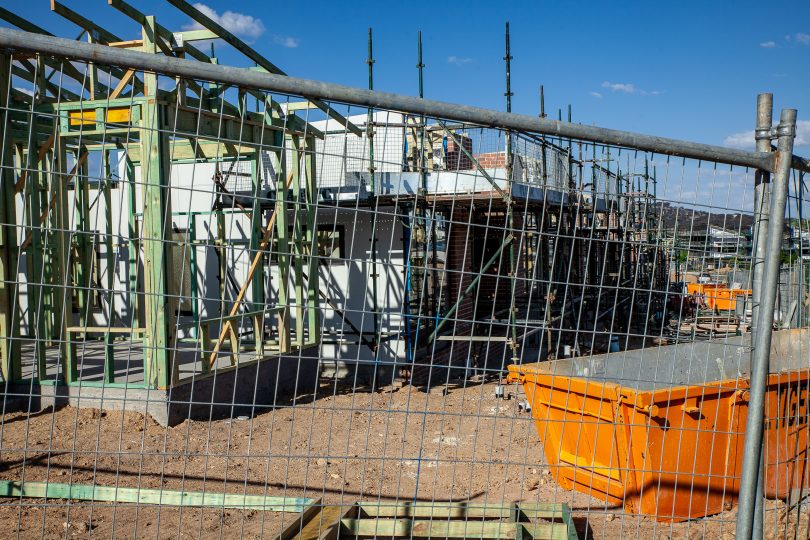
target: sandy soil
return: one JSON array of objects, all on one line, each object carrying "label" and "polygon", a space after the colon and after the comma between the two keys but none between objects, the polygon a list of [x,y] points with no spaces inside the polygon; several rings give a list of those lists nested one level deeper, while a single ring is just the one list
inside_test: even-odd
[{"label": "sandy soil", "polygon": [[[495,400],[493,383],[427,392],[411,386],[379,392],[354,392],[330,386],[321,387],[320,394],[248,419],[190,421],[165,429],[144,415],[68,407],[35,415],[5,414],[0,425],[0,475],[2,479],[249,494],[316,498],[330,504],[350,504],[358,500],[407,501],[473,501],[497,503],[519,501],[565,502],[571,506],[580,538],[733,538],[735,510],[714,517],[671,525],[632,515],[583,494],[564,490],[551,480],[530,414],[518,410],[518,400]],[[294,514],[213,508],[207,509],[73,502],[62,500],[0,499],[0,530],[24,538],[193,538],[272,537],[295,518]],[[800,511],[786,512],[781,503],[771,503],[768,514],[768,538],[782,537],[781,532],[794,531]],[[801,516],[801,531],[807,532],[807,511]]]}]

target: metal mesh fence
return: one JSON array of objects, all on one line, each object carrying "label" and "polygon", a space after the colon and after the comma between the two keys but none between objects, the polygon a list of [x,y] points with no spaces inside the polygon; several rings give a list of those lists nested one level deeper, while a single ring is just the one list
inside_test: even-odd
[{"label": "metal mesh fence", "polygon": [[[2,167],[1,311],[3,404],[0,437],[0,524],[18,537],[352,537],[728,537],[734,533],[748,411],[755,253],[754,169],[406,112],[379,110],[134,70],[3,51],[1,61]],[[775,536],[807,536],[808,361],[807,228],[803,172],[790,175],[765,406],[764,464],[765,530]]]}]

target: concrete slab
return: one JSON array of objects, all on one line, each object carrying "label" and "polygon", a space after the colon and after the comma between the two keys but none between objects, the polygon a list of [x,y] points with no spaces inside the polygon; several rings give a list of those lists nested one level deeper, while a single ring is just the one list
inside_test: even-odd
[{"label": "concrete slab", "polygon": [[[166,426],[176,425],[187,419],[205,420],[255,414],[260,411],[288,404],[315,391],[319,376],[318,347],[313,347],[291,354],[243,362],[233,367],[223,365],[208,375],[194,370],[191,362],[187,362],[179,384],[168,390],[98,385],[100,377],[92,366],[98,362],[97,354],[83,357],[89,376],[71,385],[55,384],[56,377],[41,385],[33,379],[28,383],[4,386],[3,412],[22,411],[33,413],[49,407],[58,408],[67,405],[78,407],[133,411],[148,414],[160,424]],[[137,373],[127,382],[138,383],[137,378]],[[33,374],[29,366],[28,375]],[[142,360],[139,368],[142,374]]]}]

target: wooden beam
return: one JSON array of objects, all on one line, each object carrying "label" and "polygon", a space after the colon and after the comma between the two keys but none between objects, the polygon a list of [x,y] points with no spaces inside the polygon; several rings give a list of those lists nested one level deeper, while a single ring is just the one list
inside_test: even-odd
[{"label": "wooden beam", "polygon": [[[73,209],[74,219],[73,238],[78,256],[71,261],[76,268],[78,306],[80,324],[87,325],[89,320],[92,316],[90,307],[94,293],[92,267],[94,252],[92,245],[95,232],[91,225],[89,178],[89,168],[86,161],[79,165],[74,186],[74,202]],[[79,152],[85,152],[86,148],[80,148]]]},{"label": "wooden beam", "polygon": [[[45,342],[43,338],[45,331],[45,325],[43,297],[44,293],[44,246],[43,237],[45,232],[38,222],[41,211],[41,176],[44,172],[40,164],[41,160],[35,158],[34,150],[38,145],[37,133],[31,129],[26,144],[28,151],[21,162],[21,166],[28,170],[27,180],[23,182],[22,199],[24,207],[24,226],[30,231],[32,248],[28,252],[30,264],[27,274],[26,290],[29,300],[29,311],[28,315],[29,331],[32,335],[40,337],[34,342],[34,355],[37,367],[36,373],[40,380],[45,380],[47,371],[46,360]],[[36,123],[36,115],[32,115],[31,124]]]},{"label": "wooden beam", "polygon": [[[287,133],[306,133],[319,138],[323,138],[323,133],[319,130],[308,125],[301,119],[291,115],[285,125],[269,125],[252,115],[248,115],[244,118],[212,112],[202,108],[186,107],[173,103],[168,105],[168,114],[164,127],[180,134],[201,138],[224,139],[233,144],[254,145],[268,146],[272,138],[272,132],[283,130]],[[294,117],[299,123],[293,122]]]},{"label": "wooden beam", "polygon": [[[52,149],[55,137],[55,129],[49,137],[39,148],[37,154],[37,160],[33,164],[38,164],[44,159],[48,152]],[[21,173],[19,178],[14,187],[16,193],[20,193],[24,188],[29,172],[28,168],[24,168]]]},{"label": "wooden beam", "polygon": [[437,338],[438,341],[458,341],[481,342],[507,342],[511,340],[511,338],[504,336],[476,336],[454,335],[444,335]]},{"label": "wooden beam", "polygon": [[[490,503],[470,501],[466,502],[400,502],[376,501],[374,502],[361,502],[357,503],[362,514],[371,517],[409,518],[460,519],[473,518],[506,519],[514,516],[515,504]],[[519,503],[520,512],[530,518],[541,518],[550,520],[563,518],[566,505],[562,503]]]},{"label": "wooden beam", "polygon": [[[157,90],[157,75],[146,72],[144,82],[147,100],[144,104],[140,126],[141,132],[142,158],[141,175],[143,206],[142,242],[144,257],[144,293],[146,337],[145,381],[151,388],[168,389],[179,377],[174,350],[175,334],[172,322],[174,314],[172,302],[168,295],[169,271],[167,250],[170,228],[167,224],[167,216],[171,216],[171,199],[169,191],[168,156],[168,137],[160,121],[165,107],[156,102]],[[143,28],[144,52],[155,54],[157,50],[154,41],[154,17],[147,17],[146,24]]]},{"label": "wooden beam", "polygon": [[52,36],[55,35],[51,33],[12,12],[0,7],[0,18],[14,25],[21,29],[29,32]]},{"label": "wooden beam", "polygon": [[300,513],[313,503],[313,498],[280,497],[234,493],[200,492],[169,490],[165,489],[131,488],[116,486],[102,486],[91,484],[71,484],[52,482],[27,482],[0,480],[0,497],[23,498],[47,498],[81,500],[89,501],[188,507],[204,507]]},{"label": "wooden beam", "polygon": [[480,521],[424,520],[396,519],[341,519],[341,532],[352,537],[369,537],[444,538],[510,539],[525,537],[532,538],[568,539],[568,524],[556,523],[527,523]]},{"label": "wooden beam", "polygon": [[[80,156],[79,159],[73,168],[63,181],[65,185],[71,181],[71,180],[76,174],[80,166],[84,164],[87,159],[89,152],[85,150]],[[49,215],[49,213],[53,208],[57,201],[57,193],[54,193],[49,202],[48,206],[41,212],[39,221],[40,225],[44,224]],[[21,249],[26,249],[30,243],[32,238],[31,233],[28,234],[21,245]]]},{"label": "wooden beam", "polygon": [[112,93],[110,94],[109,99],[115,99],[119,97],[122,92],[134,75],[136,71],[129,69],[125,74],[119,81]]},{"label": "wooden beam", "polygon": [[[108,0],[108,4],[142,26],[146,26],[147,16],[143,13],[123,0]],[[175,56],[170,46],[173,40],[173,33],[155,22],[154,24],[156,32],[157,46],[163,53],[169,56]]]},{"label": "wooden beam", "polygon": [[[235,35],[223,27],[218,23],[184,0],[166,0],[204,27],[215,33],[222,39],[256,63],[260,67],[273,74],[286,75],[286,73],[272,63]],[[362,130],[328,105],[328,104],[319,100],[310,100],[316,106],[357,136],[362,136]]]},{"label": "wooden beam", "polygon": [[[36,78],[39,74],[36,73],[36,69],[31,65],[29,60],[16,58],[17,62],[12,67],[12,74],[34,84],[37,84]],[[60,98],[60,100],[80,100],[80,96],[64,88],[46,80],[44,84],[45,88],[54,96]],[[45,98],[44,91],[40,97]]]},{"label": "wooden beam", "polygon": [[95,333],[142,334],[147,330],[144,328],[120,327],[90,326],[70,326],[65,329],[70,333]]},{"label": "wooden beam", "polygon": [[[283,180],[286,170],[286,157],[283,151],[273,153],[273,168],[276,178],[276,192],[274,214],[278,217],[275,228],[278,272],[279,276],[277,288],[277,302],[282,308],[277,317],[279,351],[283,353],[288,352],[291,348],[290,309],[290,293],[289,288],[291,267],[290,262],[289,235],[287,212],[287,193],[291,184],[298,181],[295,165],[289,173],[290,182],[285,186]],[[300,156],[294,144],[291,140],[289,144],[293,150],[290,161],[294,163],[300,161]],[[275,140],[276,146],[287,147],[288,143],[282,135],[279,140]]]},{"label": "wooden beam", "polygon": [[[257,147],[230,143],[206,140],[183,140],[175,139],[170,142],[169,154],[173,161],[190,160],[221,161],[226,161],[231,158],[242,157],[247,158],[256,154]],[[135,163],[141,163],[141,152],[139,144],[130,143],[123,145],[130,160]],[[103,145],[87,145],[91,148],[98,148]]]},{"label": "wooden beam", "polygon": [[324,540],[337,538],[341,519],[354,517],[356,513],[356,507],[350,506],[324,505],[319,500],[314,503],[281,532],[274,540]]},{"label": "wooden beam", "polygon": [[308,213],[303,216],[298,203],[301,199],[301,182],[303,149],[302,142],[298,136],[292,136],[291,141],[294,151],[291,163],[294,176],[292,184],[292,199],[297,202],[292,207],[292,221],[290,225],[292,232],[292,260],[290,265],[293,269],[293,273],[295,305],[295,345],[301,348],[304,344],[305,313],[304,292],[304,259],[305,255],[304,236],[304,227],[302,221]]},{"label": "wooden beam", "polygon": [[54,154],[55,158],[51,178],[53,199],[48,206],[49,212],[52,206],[57,209],[52,214],[51,222],[54,230],[53,254],[54,317],[58,324],[58,339],[64,340],[65,346],[60,348],[60,359],[62,366],[62,379],[67,385],[78,379],[78,368],[76,352],[66,328],[73,323],[72,307],[75,291],[70,257],[71,243],[70,207],[67,185],[71,176],[76,174],[81,165],[82,155],[71,172],[67,174],[67,145],[64,138],[57,136]]},{"label": "wooden beam", "polygon": [[114,42],[106,44],[111,47],[118,48],[138,48],[143,46],[143,40],[137,39],[133,40]]},{"label": "wooden beam", "polygon": [[287,75],[280,68],[276,66],[235,35],[216,22],[194,6],[183,0],[168,0],[168,2],[190,17],[206,29],[211,31],[224,41],[229,44],[262,67],[272,73],[282,75]]},{"label": "wooden beam", "polygon": [[116,36],[101,26],[93,22],[56,0],[51,0],[50,5],[50,9],[64,18],[72,22],[92,35],[95,34],[94,41],[100,40],[104,43],[119,42],[123,40]]},{"label": "wooden beam", "polygon": [[282,109],[288,111],[308,110],[313,109],[318,107],[308,101],[301,101],[299,102],[294,102],[282,104]]},{"label": "wooden beam", "polygon": [[[4,381],[11,382],[21,379],[21,366],[19,332],[19,286],[17,272],[19,251],[17,245],[17,220],[14,169],[14,155],[11,138],[6,136],[0,138],[0,204],[0,368]],[[11,59],[8,54],[0,53],[0,87],[9,88]],[[9,126],[9,95],[5,92],[0,92],[0,125]]]},{"label": "wooden beam", "polygon": [[[254,203],[250,211],[250,243],[249,248],[251,253],[258,253],[262,234],[262,206],[259,202],[262,196],[261,167],[261,155],[257,153],[252,156],[250,161],[251,181],[253,190],[252,194]],[[251,287],[253,307],[263,306],[266,301],[263,272],[256,272],[253,277]],[[254,319],[254,338],[256,357],[260,359],[264,356],[264,334],[265,318],[263,308],[261,316]],[[262,252],[259,267],[264,268],[267,260],[266,256]]]},{"label": "wooden beam", "polygon": [[189,41],[210,40],[218,39],[219,37],[213,32],[207,29],[201,29],[197,30],[189,30],[174,33],[175,41],[184,43]]},{"label": "wooden beam", "polygon": [[[55,35],[46,30],[1,7],[0,8],[0,18],[21,29],[30,32],[51,36]],[[84,79],[83,74],[76,69],[73,65],[68,62],[62,62],[56,65],[61,65],[65,74],[66,74],[81,84]],[[49,67],[54,67],[52,63],[48,63]]]},{"label": "wooden beam", "polygon": [[[108,4],[133,20],[142,26],[146,23],[146,15],[133,6],[129,4],[124,0],[108,0]],[[208,63],[216,61],[189,43],[184,42],[181,49],[189,56],[201,62]],[[155,25],[156,34],[164,40],[171,43],[174,39],[174,34],[166,28],[156,22]],[[303,133],[305,130],[301,127],[307,123],[295,116],[290,116],[286,123],[287,128],[299,129]],[[195,83],[189,84],[189,88],[202,98],[208,96],[209,92],[200,87]],[[264,101],[268,96],[254,90],[248,90],[248,93],[260,101]],[[234,108],[232,104],[226,102],[224,106],[231,114]],[[306,132],[318,131],[308,125]],[[168,55],[172,55],[172,51],[164,51]],[[318,138],[323,138],[322,134]]]},{"label": "wooden beam", "polygon": [[[239,307],[244,299],[248,287],[262,259],[263,252],[270,246],[273,232],[279,212],[277,207],[272,213],[262,239],[260,243],[249,268],[248,273],[240,289],[229,313],[229,317],[221,328],[219,336],[209,357],[209,365],[213,365],[217,355],[232,326],[232,317],[238,314]],[[277,198],[282,197],[286,197],[286,189],[288,189],[292,181],[292,173],[287,176],[286,183],[286,188],[282,194],[277,194]]]},{"label": "wooden beam", "polygon": [[309,136],[306,141],[305,164],[304,169],[306,190],[305,195],[307,218],[307,231],[306,240],[309,248],[308,252],[309,258],[306,300],[308,315],[308,344],[316,344],[320,342],[321,324],[319,297],[320,283],[320,276],[317,268],[320,263],[319,243],[317,237],[318,194],[316,173],[317,169],[315,140]]},{"label": "wooden beam", "polygon": [[[119,37],[97,24],[69,8],[56,0],[51,0],[51,10],[80,27],[87,31],[91,37],[91,41],[95,42],[100,41],[104,43],[118,42],[125,41]],[[110,66],[109,73],[119,79],[123,77],[124,72],[119,68]],[[139,90],[142,90],[142,84],[136,76],[134,87]],[[104,85],[96,84],[104,92],[109,94],[109,88]]]}]

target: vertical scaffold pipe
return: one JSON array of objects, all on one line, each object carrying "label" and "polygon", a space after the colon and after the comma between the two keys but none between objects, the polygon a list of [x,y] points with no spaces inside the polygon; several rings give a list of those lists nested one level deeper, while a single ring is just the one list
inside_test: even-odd
[{"label": "vertical scaffold pipe", "polygon": [[[366,131],[368,142],[370,186],[371,195],[375,210],[372,226],[370,242],[372,303],[373,329],[374,335],[374,350],[375,370],[379,357],[380,335],[380,319],[378,297],[377,239],[377,208],[379,199],[376,189],[374,143],[375,130],[373,109],[369,108],[367,114]],[[366,62],[368,66],[368,89],[373,91],[373,43],[372,28],[368,29],[368,56]],[[375,381],[377,376],[375,371]]]},{"label": "vertical scaffold pipe", "polygon": [[[509,304],[509,317],[511,360],[515,364],[519,361],[518,356],[517,330],[516,323],[516,259],[515,242],[511,242],[509,248],[509,278],[511,298]],[[514,216],[514,205],[512,197],[513,189],[513,170],[512,137],[511,131],[506,130],[505,156],[506,176],[509,196],[507,200],[507,220],[508,234],[515,235]],[[509,22],[506,22],[505,33],[505,69],[506,89],[505,93],[506,101],[506,112],[511,114],[511,99],[513,95],[511,88],[511,62],[513,58],[511,54]]]}]

